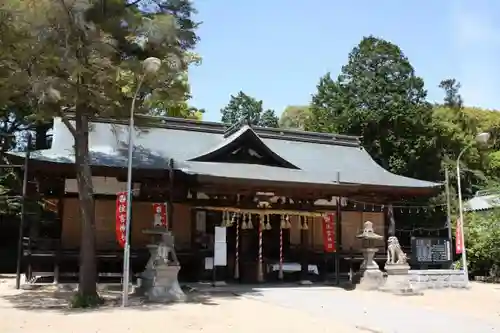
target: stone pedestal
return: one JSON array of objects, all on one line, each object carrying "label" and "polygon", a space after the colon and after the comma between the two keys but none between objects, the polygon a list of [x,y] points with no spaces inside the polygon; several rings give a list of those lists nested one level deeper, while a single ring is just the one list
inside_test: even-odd
[{"label": "stone pedestal", "polygon": [[378,249],[374,248],[367,248],[363,250],[364,260],[361,265],[360,270],[360,274],[361,276],[358,288],[365,290],[376,290],[382,286],[384,282],[384,278],[383,274],[380,270],[378,264],[373,260],[374,256]]},{"label": "stone pedestal", "polygon": [[151,244],[147,246],[150,251],[150,258],[144,271],[140,274],[141,282],[139,292],[145,295],[149,301],[167,303],[165,302],[184,301],[186,297],[179,285],[178,280],[178,274],[181,268],[178,262],[173,245],[173,237],[170,232],[164,229],[162,230],[155,229],[145,230],[142,232],[154,235],[160,235],[161,238],[157,244]]},{"label": "stone pedestal", "polygon": [[186,297],[178,282],[177,276],[181,266],[173,266],[163,265],[156,268],[154,273],[155,275],[148,289],[146,289],[145,294],[149,301],[167,303],[167,302],[184,301]]},{"label": "stone pedestal", "polygon": [[422,293],[416,290],[412,285],[410,281],[410,277],[409,272],[410,266],[405,263],[403,264],[386,264],[385,268],[387,273],[387,277],[384,285],[379,289],[382,291],[389,292],[398,295],[421,295]]}]

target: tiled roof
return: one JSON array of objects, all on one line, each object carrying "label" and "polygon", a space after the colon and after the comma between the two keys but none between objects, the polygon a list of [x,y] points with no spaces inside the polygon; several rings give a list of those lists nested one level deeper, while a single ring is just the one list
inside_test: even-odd
[{"label": "tiled roof", "polygon": [[489,194],[487,195],[477,195],[465,203],[464,208],[465,211],[477,211],[488,210],[500,207],[500,194]]},{"label": "tiled roof", "polygon": [[[339,175],[341,184],[356,184],[408,188],[431,188],[440,186],[441,184],[399,176],[384,169],[376,163],[360,144],[359,138],[350,136],[253,127],[251,129],[265,145],[267,149],[285,162],[290,162],[290,167],[274,167],[252,164],[219,163],[195,161],[197,157],[209,154],[224,146],[237,135],[249,130],[246,126],[228,131],[223,124],[182,120],[173,118],[165,118],[154,125],[135,132],[133,163],[134,168],[166,169],[170,158],[174,159],[176,168],[186,173],[218,177],[252,179],[323,184],[336,184]],[[127,157],[128,125],[114,121],[93,122],[90,137],[91,160],[93,165],[117,167],[127,167]],[[33,152],[32,158],[49,162],[64,163],[74,163],[73,138],[61,120],[57,118],[54,121],[52,148]]]}]

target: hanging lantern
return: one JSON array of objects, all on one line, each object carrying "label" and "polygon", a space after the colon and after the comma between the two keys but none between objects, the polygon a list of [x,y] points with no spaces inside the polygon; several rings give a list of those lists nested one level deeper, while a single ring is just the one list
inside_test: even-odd
[{"label": "hanging lantern", "polygon": [[247,229],[251,230],[255,228],[254,227],[252,221],[252,215],[249,213],[247,216]]},{"label": "hanging lantern", "polygon": [[237,212],[233,213],[232,217],[230,221],[230,225],[228,226],[232,226],[235,225],[237,218],[238,220],[239,214],[240,213],[235,213]]},{"label": "hanging lantern", "polygon": [[241,219],[242,220],[241,229],[243,230],[247,230],[248,228],[247,222],[246,222],[248,218],[248,214],[244,213]]},{"label": "hanging lantern", "polygon": [[260,214],[259,217],[259,230],[261,230],[261,231],[265,230],[265,219],[266,215],[262,214]]},{"label": "hanging lantern", "polygon": [[220,226],[225,227],[227,226],[228,214],[227,210],[222,212],[222,217]]},{"label": "hanging lantern", "polygon": [[226,221],[227,217],[226,216],[227,212],[225,211],[222,212],[222,217],[220,225],[222,227],[226,227],[227,222]]},{"label": "hanging lantern", "polygon": [[267,222],[265,226],[265,230],[271,230],[272,228],[270,221],[271,217],[271,215],[269,214],[266,215],[267,219],[266,218]]},{"label": "hanging lantern", "polygon": [[303,230],[307,230],[309,229],[308,224],[308,217],[304,217],[304,221],[302,225],[301,224],[301,229]]},{"label": "hanging lantern", "polygon": [[282,229],[286,229],[287,227],[287,225],[285,219],[285,215],[281,215],[280,228]]}]

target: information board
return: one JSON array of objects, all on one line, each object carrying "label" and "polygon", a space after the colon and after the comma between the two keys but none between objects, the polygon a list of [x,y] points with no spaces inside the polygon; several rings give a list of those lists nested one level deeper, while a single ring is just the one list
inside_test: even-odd
[{"label": "information board", "polygon": [[446,238],[415,237],[414,237],[413,236],[411,240],[412,250],[412,254],[411,258],[414,263],[423,264],[441,264],[449,262],[452,260],[451,255],[451,249],[449,240]]},{"label": "information board", "polygon": [[226,231],[226,227],[215,227],[214,244],[214,259],[213,264],[216,266],[227,266],[227,250]]}]

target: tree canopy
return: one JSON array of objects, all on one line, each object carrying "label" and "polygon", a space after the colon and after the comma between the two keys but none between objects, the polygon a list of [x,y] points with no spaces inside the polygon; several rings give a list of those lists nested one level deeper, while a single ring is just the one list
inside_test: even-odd
[{"label": "tree canopy", "polygon": [[347,64],[343,66],[340,75],[334,81],[329,74],[321,78],[311,102],[311,116],[306,128],[317,131],[330,131],[361,136],[366,149],[378,163],[393,172],[424,179],[437,179],[436,168],[432,163],[438,163],[439,152],[436,148],[435,132],[431,126],[432,112],[432,105],[427,102],[423,80],[417,76],[409,61],[398,46],[387,41],[370,36],[363,39],[350,53]]},{"label": "tree canopy", "polygon": [[263,104],[263,100],[258,100],[241,91],[235,95],[231,95],[228,105],[221,109],[222,118],[221,119],[223,123],[231,125],[243,121],[247,121],[253,125],[267,127],[278,127],[278,118],[275,114],[275,111],[268,109],[264,110]]},{"label": "tree canopy", "polygon": [[[192,18],[194,8],[190,0],[162,0],[129,2],[125,0],[31,0],[21,1],[7,0],[0,5],[1,26],[0,65],[0,116],[13,120],[8,126],[34,121],[43,121],[59,115],[75,140],[75,151],[76,173],[81,210],[82,234],[78,302],[82,307],[96,303],[95,224],[92,176],[89,161],[89,142],[90,120],[95,117],[123,118],[128,116],[133,99],[137,97],[137,112],[167,114],[173,109],[176,116],[196,116],[199,111],[187,106],[186,102],[189,97],[189,87],[186,74],[189,65],[201,59],[191,51],[198,40],[196,33],[197,24]],[[153,56],[163,62],[155,76],[143,73],[143,60]],[[138,91],[138,82],[144,83]]]},{"label": "tree canopy", "polygon": [[310,111],[309,106],[305,105],[306,106],[287,106],[280,116],[279,123],[279,128],[297,129],[304,130],[307,122],[310,116]]}]

